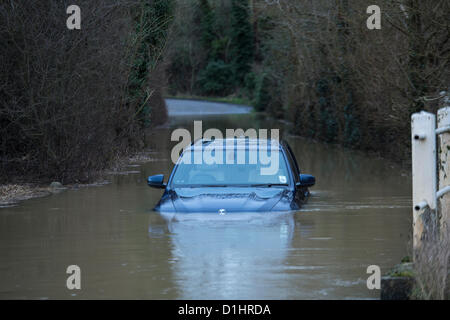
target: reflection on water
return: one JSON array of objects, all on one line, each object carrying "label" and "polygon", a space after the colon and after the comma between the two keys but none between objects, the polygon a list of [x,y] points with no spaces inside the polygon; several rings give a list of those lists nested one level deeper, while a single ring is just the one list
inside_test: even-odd
[{"label": "reflection on water", "polygon": [[[396,167],[382,160],[295,137],[287,137],[303,172],[316,175],[317,183],[308,202],[300,211],[280,214],[192,215],[164,216],[152,211],[161,194],[160,190],[147,188],[145,181],[148,175],[159,173],[170,174],[172,167],[170,156],[171,147],[178,142],[170,142],[171,129],[180,127],[191,128],[199,116],[185,116],[172,117],[169,127],[156,130],[149,139],[156,151],[155,160],[139,168],[130,167],[130,171],[141,170],[137,173],[111,177],[112,183],[105,186],[79,189],[25,202],[16,207],[0,209],[0,298],[30,298],[39,299],[68,298],[115,298],[184,299],[207,298],[327,299],[378,298],[379,292],[366,289],[367,265],[378,264],[384,272],[406,255],[410,229],[410,177],[403,176]],[[282,128],[282,124],[270,122],[258,114],[235,114],[203,116],[203,128]],[[72,264],[80,265],[82,273],[81,291],[66,290],[66,267]]]},{"label": "reflection on water", "polygon": [[[202,218],[172,222],[168,223],[171,234],[172,254],[177,263],[173,265],[173,271],[176,276],[175,281],[180,293],[180,298],[220,298],[224,299],[232,297],[238,299],[260,296],[264,292],[267,297],[271,296],[282,297],[287,284],[284,276],[280,276],[274,266],[279,266],[283,264],[289,249],[294,231],[294,221],[293,214],[289,214],[277,218],[261,215],[247,219],[232,219],[228,220],[220,219],[202,220]],[[277,279],[281,281],[274,286]]]}]

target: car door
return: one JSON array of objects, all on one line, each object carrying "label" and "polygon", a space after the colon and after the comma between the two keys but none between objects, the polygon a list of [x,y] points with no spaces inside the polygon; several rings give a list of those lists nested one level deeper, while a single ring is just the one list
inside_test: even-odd
[{"label": "car door", "polygon": [[[286,153],[289,163],[290,166],[293,172],[294,180],[294,184],[300,182],[300,172],[299,167],[294,154],[293,154],[292,150],[287,142],[284,142]],[[294,192],[294,200],[299,206],[305,199],[305,190],[303,190],[303,188],[298,189],[296,188]]]}]

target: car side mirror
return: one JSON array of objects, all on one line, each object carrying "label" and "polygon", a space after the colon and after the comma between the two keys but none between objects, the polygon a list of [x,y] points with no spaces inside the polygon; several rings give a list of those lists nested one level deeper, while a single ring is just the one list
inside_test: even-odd
[{"label": "car side mirror", "polygon": [[300,181],[299,186],[302,187],[311,187],[315,185],[315,177],[311,175],[307,174],[300,174]]},{"label": "car side mirror", "polygon": [[155,188],[164,189],[166,188],[166,184],[164,184],[164,176],[163,174],[159,174],[157,175],[149,176],[147,180],[148,186]]}]

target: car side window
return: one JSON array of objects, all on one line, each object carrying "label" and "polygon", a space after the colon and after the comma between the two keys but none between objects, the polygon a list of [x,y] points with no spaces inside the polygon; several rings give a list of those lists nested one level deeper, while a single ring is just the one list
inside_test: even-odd
[{"label": "car side window", "polygon": [[296,176],[299,176],[300,172],[299,167],[294,154],[293,154],[292,150],[286,141],[285,143],[287,151],[288,157],[291,163],[293,163],[296,172]]}]

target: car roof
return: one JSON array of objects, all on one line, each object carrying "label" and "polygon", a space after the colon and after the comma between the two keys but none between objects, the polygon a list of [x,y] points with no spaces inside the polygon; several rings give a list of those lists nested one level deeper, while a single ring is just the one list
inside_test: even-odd
[{"label": "car roof", "polygon": [[206,147],[218,149],[222,148],[224,150],[232,149],[237,150],[241,149],[252,150],[259,150],[260,147],[275,148],[279,150],[282,149],[282,143],[284,142],[274,139],[257,139],[245,137],[234,137],[236,138],[214,139],[199,139],[195,141],[189,146],[184,151],[193,150],[200,147]]}]

